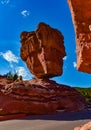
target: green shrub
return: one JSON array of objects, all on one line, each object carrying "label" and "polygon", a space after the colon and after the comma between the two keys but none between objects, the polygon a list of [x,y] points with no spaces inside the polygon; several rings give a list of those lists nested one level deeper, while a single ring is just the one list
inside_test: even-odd
[{"label": "green shrub", "polygon": [[75,89],[79,92],[84,96],[85,96],[86,100],[88,104],[90,103],[91,105],[91,88],[80,88],[76,87]]}]

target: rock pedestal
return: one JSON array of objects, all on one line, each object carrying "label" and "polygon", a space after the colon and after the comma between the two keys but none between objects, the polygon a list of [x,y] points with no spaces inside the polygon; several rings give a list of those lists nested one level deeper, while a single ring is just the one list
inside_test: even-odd
[{"label": "rock pedestal", "polygon": [[53,81],[46,79],[31,79],[33,80],[26,81],[22,81],[16,82],[9,84],[2,88],[0,88],[0,115],[15,114],[23,113],[24,114],[51,114],[57,112],[57,110],[64,111],[76,111],[84,109],[86,107],[85,98],[81,95],[74,89],[68,86],[64,85],[60,85]]},{"label": "rock pedestal", "polygon": [[91,1],[89,0],[68,0],[69,5],[72,16],[72,18],[76,34],[76,41],[77,57],[77,69],[80,71],[84,72],[91,73]]},{"label": "rock pedestal", "polygon": [[25,32],[21,33],[21,44],[22,42],[21,51],[21,57],[26,63],[31,73],[37,77],[38,78],[50,78],[56,76],[58,76],[62,74],[63,58],[66,55],[64,45],[64,39],[61,33],[56,29],[51,28],[50,26],[44,23],[40,23],[38,26],[37,30],[32,32]]}]

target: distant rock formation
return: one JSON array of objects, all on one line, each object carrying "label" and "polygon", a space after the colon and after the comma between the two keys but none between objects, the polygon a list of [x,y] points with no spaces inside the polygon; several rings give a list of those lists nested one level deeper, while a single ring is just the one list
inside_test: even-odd
[{"label": "distant rock formation", "polygon": [[72,16],[72,18],[76,34],[76,41],[77,57],[77,69],[80,71],[84,72],[91,73],[91,1],[89,0],[68,0],[69,5]]},{"label": "distant rock formation", "polygon": [[85,124],[74,128],[74,130],[91,130],[91,122],[89,122]]},{"label": "distant rock formation", "polygon": [[57,110],[68,111],[77,111],[85,108],[86,105],[84,97],[78,93],[75,89],[65,85],[60,85],[53,81],[46,79],[31,79],[33,80],[25,81],[21,81],[12,83],[7,85],[2,88],[0,88],[0,115],[15,114],[23,113],[24,114],[51,114],[57,112]]},{"label": "distant rock formation", "polygon": [[22,32],[21,35],[21,41],[22,45],[21,50],[21,57],[26,63],[31,73],[37,77],[38,78],[50,78],[56,76],[58,76],[62,74],[63,58],[66,55],[64,45],[64,39],[62,34],[56,29],[51,28],[50,26],[44,23],[40,23],[38,26],[37,30],[32,32]]}]

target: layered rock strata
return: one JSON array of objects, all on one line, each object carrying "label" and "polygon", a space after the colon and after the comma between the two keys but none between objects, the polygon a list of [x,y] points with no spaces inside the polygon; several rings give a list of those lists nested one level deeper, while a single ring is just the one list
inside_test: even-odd
[{"label": "layered rock strata", "polygon": [[81,95],[74,89],[68,86],[62,85],[60,85],[53,81],[46,79],[33,79],[29,81],[22,81],[16,82],[9,84],[2,88],[0,88],[0,115],[15,114],[23,113],[24,114],[50,114],[54,113],[58,110],[67,111],[76,111],[84,109],[86,105],[84,97]]},{"label": "layered rock strata", "polygon": [[22,42],[21,51],[21,58],[26,62],[27,66],[32,74],[36,76],[38,78],[50,78],[56,76],[58,76],[62,74],[63,58],[66,55],[64,45],[64,39],[62,34],[56,29],[51,28],[50,26],[44,23],[40,23],[38,26],[37,30],[32,32],[22,32],[21,35],[21,44]]},{"label": "layered rock strata", "polygon": [[77,69],[80,71],[84,72],[91,73],[91,1],[89,0],[68,0],[68,2],[70,9],[71,13],[74,26],[76,34],[76,41],[77,57]]}]

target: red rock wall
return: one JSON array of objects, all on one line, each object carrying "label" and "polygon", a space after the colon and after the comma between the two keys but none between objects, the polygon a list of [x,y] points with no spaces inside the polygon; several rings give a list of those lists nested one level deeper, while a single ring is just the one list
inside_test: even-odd
[{"label": "red rock wall", "polygon": [[63,58],[66,55],[64,45],[64,39],[61,33],[57,30],[52,28],[48,25],[43,23],[40,23],[38,26],[37,30],[33,32],[23,32],[21,35],[21,41],[22,45],[21,50],[21,57],[26,63],[31,73],[35,75],[36,77],[41,78],[45,77],[49,78],[55,76],[61,75],[62,74]]},{"label": "red rock wall", "polygon": [[68,2],[70,9],[72,17],[73,22],[76,35],[76,42],[77,58],[77,68],[79,71],[88,72],[86,73],[91,73],[91,0],[68,0]]}]

